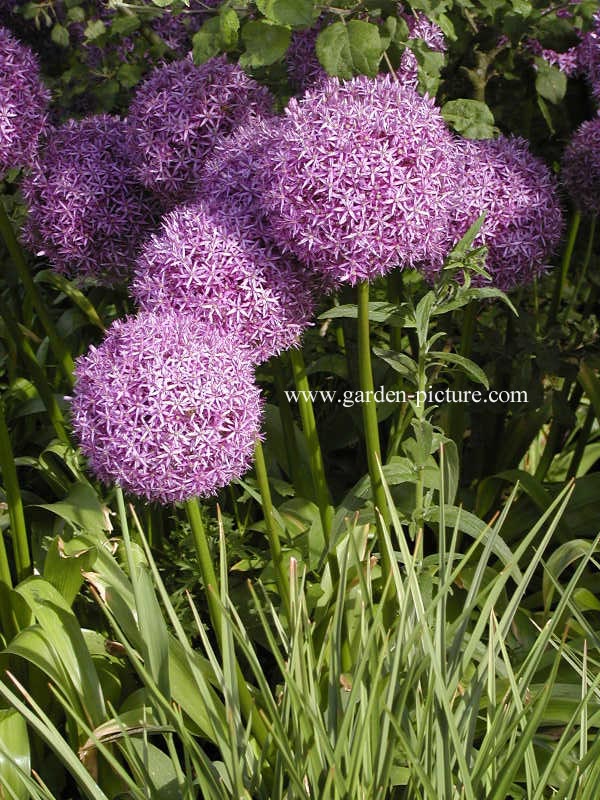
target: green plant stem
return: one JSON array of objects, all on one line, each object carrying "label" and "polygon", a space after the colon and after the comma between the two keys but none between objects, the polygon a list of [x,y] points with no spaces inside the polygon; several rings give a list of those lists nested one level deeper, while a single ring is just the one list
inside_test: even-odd
[{"label": "green plant stem", "polygon": [[[406,427],[404,423],[406,416],[406,404],[401,404],[393,414],[387,442],[386,459],[388,463],[393,456],[397,454]],[[389,302],[398,307],[402,301],[403,295],[403,287],[402,272],[398,268],[388,275],[387,294]],[[402,327],[393,325],[390,329],[390,346],[392,350],[398,352],[402,352]],[[398,391],[402,390],[402,380],[397,373],[395,381],[395,387]]]},{"label": "green plant stem", "polygon": [[298,403],[304,434],[308,444],[312,475],[315,491],[315,495],[326,540],[331,530],[334,512],[330,503],[328,486],[325,474],[323,458],[318,435],[313,405],[310,396],[310,387],[306,372],[306,368],[301,350],[293,347],[289,352],[295,385],[298,392]]},{"label": "green plant stem", "polygon": [[28,372],[45,406],[54,429],[59,440],[66,444],[70,443],[69,437],[64,427],[64,418],[53,391],[47,380],[46,374],[38,362],[30,343],[20,330],[17,322],[1,297],[0,298],[0,315],[3,319],[7,330],[12,339],[14,344],[24,361]]},{"label": "green plant stem", "polygon": [[586,446],[587,446],[595,418],[595,411],[593,405],[590,404],[580,433],[576,445],[569,467],[567,475],[567,479],[575,478],[583,457]]},{"label": "green plant stem", "polygon": [[581,219],[581,215],[579,211],[575,210],[572,215],[569,227],[566,245],[563,255],[560,271],[554,286],[554,291],[548,315],[548,328],[555,322],[567,277],[576,241]]},{"label": "green plant stem", "polygon": [[[476,301],[471,301],[467,307],[464,314],[459,353],[466,358],[470,358],[472,347],[477,315],[478,305]],[[455,403],[450,406],[449,417],[449,434],[456,444],[460,458],[462,451],[466,417],[465,409],[462,403]],[[456,378],[455,387],[456,391],[462,391],[466,385],[466,375],[461,371]]]},{"label": "green plant stem", "polygon": [[15,265],[20,279],[36,310],[42,325],[49,339],[50,345],[70,387],[73,383],[74,362],[68,350],[56,329],[40,292],[31,275],[21,248],[13,230],[12,225],[5,209],[4,203],[0,198],[0,234]]},{"label": "green plant stem", "polygon": [[255,468],[258,485],[262,500],[263,513],[265,520],[271,555],[275,569],[279,593],[288,618],[290,620],[290,599],[288,581],[283,565],[282,550],[274,514],[273,506],[263,448],[261,443],[258,439],[255,446]]},{"label": "green plant stem", "polygon": [[302,493],[301,488],[303,484],[302,477],[299,472],[299,461],[296,457],[297,452],[296,447],[296,436],[293,415],[288,399],[285,393],[285,385],[282,373],[282,364],[281,359],[276,365],[273,372],[275,386],[287,460],[288,475],[297,492]]},{"label": "green plant stem", "polygon": [[[222,610],[218,598],[219,586],[198,502],[196,498],[186,501],[185,506],[195,545],[208,603],[210,616],[213,627],[221,652],[223,652],[223,629]],[[267,737],[267,730],[255,707],[255,705],[239,666],[236,660],[236,667],[240,705],[245,718],[252,721],[252,730],[261,747],[264,747]]]},{"label": "green plant stem", "polygon": [[579,277],[568,308],[567,317],[568,317],[571,310],[575,305],[588,270],[593,250],[596,228],[597,217],[593,216],[590,222],[590,225],[586,250],[583,263]]},{"label": "green plant stem", "polygon": [[22,500],[9,433],[6,423],[4,403],[0,400],[0,464],[7,501],[14,552],[17,578],[20,581],[26,578],[31,572],[31,558]]},{"label": "green plant stem", "polygon": [[[357,284],[358,314],[358,352],[359,382],[363,397],[362,409],[368,469],[371,481],[373,501],[386,524],[389,518],[389,512],[380,473],[381,455],[376,403],[374,399],[374,386],[371,359],[369,314],[369,283],[365,281]],[[391,566],[380,519],[376,514],[379,543],[385,583],[391,572]]]}]

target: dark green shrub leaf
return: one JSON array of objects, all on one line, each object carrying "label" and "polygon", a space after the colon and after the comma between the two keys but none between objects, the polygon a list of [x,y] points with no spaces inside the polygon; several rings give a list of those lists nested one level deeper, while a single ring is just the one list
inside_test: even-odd
[{"label": "dark green shrub leaf", "polygon": [[62,47],[68,47],[69,43],[69,33],[67,29],[58,23],[53,26],[51,34],[51,38],[54,43]]},{"label": "dark green shrub leaf", "polygon": [[442,114],[445,120],[459,133],[467,138],[474,139],[480,139],[491,138],[494,134],[494,117],[487,104],[481,101],[469,99],[460,99],[446,102],[442,108]]},{"label": "dark green shrub leaf", "polygon": [[101,20],[95,20],[89,22],[85,30],[85,36],[87,40],[94,40],[98,38],[105,33],[106,29],[104,22]]},{"label": "dark green shrub leaf", "polygon": [[238,42],[240,23],[237,13],[232,8],[227,8],[222,11],[219,16],[219,29],[222,42],[225,49],[230,49],[235,48]]},{"label": "dark green shrub leaf", "polygon": [[537,69],[536,86],[537,92],[544,98],[554,104],[561,102],[565,95],[567,86],[567,76],[557,68],[548,64],[542,58],[536,58]]},{"label": "dark green shrub leaf", "polygon": [[261,13],[271,21],[280,25],[296,27],[308,27],[315,21],[315,14],[314,3],[310,0],[257,0],[256,4]]},{"label": "dark green shrub leaf", "polygon": [[339,22],[327,27],[319,34],[316,44],[316,51],[320,62],[329,74],[348,80],[357,74],[364,74],[373,77],[377,76],[380,61],[383,51],[382,41],[378,30],[375,25],[359,20],[352,20],[346,24]]},{"label": "dark green shrub leaf", "polygon": [[213,17],[206,21],[197,33],[192,37],[192,45],[193,59],[195,64],[202,64],[219,53],[222,47],[221,26],[220,17]]},{"label": "dark green shrub leaf", "polygon": [[251,20],[245,24],[242,30],[242,39],[247,50],[240,58],[240,66],[245,67],[254,67],[267,66],[274,63],[283,57],[290,43],[291,33],[289,28],[263,21]]}]

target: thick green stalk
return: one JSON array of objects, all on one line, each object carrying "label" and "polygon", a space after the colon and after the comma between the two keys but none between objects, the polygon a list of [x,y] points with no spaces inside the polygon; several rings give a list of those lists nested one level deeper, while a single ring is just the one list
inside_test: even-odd
[{"label": "thick green stalk", "polygon": [[[219,591],[219,586],[198,502],[195,498],[185,503],[186,512],[189,520],[194,541],[209,607],[209,612],[212,624],[221,652],[223,652],[223,635],[222,610],[218,599]],[[264,747],[268,734],[264,723],[259,715],[238,663],[236,667],[240,705],[245,719],[251,719],[253,732],[260,746]]]},{"label": "thick green stalk", "polygon": [[275,386],[286,454],[288,475],[293,485],[298,493],[303,494],[303,488],[304,482],[303,477],[299,468],[299,461],[296,457],[296,436],[293,415],[288,399],[285,393],[285,385],[282,373],[283,363],[281,359],[276,363],[273,373]]},{"label": "thick green stalk", "polygon": [[[478,306],[476,301],[471,301],[467,307],[464,314],[459,353],[466,358],[470,358],[471,354]],[[455,403],[451,405],[449,412],[449,435],[455,442],[458,449],[459,457],[462,452],[466,415],[464,406],[460,403]],[[461,371],[456,378],[455,387],[456,391],[461,391],[465,389],[466,385],[466,375]]]},{"label": "thick green stalk", "polygon": [[17,577],[19,581],[25,579],[31,572],[31,559],[22,501],[9,433],[6,423],[3,401],[0,401],[0,465],[7,501],[14,552]]},{"label": "thick green stalk", "polygon": [[0,315],[3,319],[7,330],[11,337],[15,346],[20,353],[25,363],[28,372],[45,406],[57,436],[63,443],[69,444],[69,437],[65,429],[63,415],[43,369],[39,364],[30,343],[20,330],[17,322],[2,298],[0,296]]},{"label": "thick green stalk", "polygon": [[15,265],[20,279],[35,308],[41,323],[49,339],[50,345],[61,369],[69,385],[73,385],[73,373],[74,365],[73,360],[67,348],[58,333],[51,318],[45,303],[32,277],[6,211],[3,201],[0,198],[0,234]]},{"label": "thick green stalk", "polygon": [[310,396],[310,386],[307,378],[306,369],[301,349],[292,348],[289,352],[295,385],[298,392],[298,403],[304,434],[308,444],[312,475],[316,499],[320,514],[324,534],[327,539],[330,532],[333,518],[333,509],[330,503],[328,486],[325,474],[323,458],[318,435],[312,400]]},{"label": "thick green stalk", "polygon": [[581,220],[581,215],[579,211],[575,210],[572,215],[568,233],[567,240],[561,264],[561,268],[554,286],[554,291],[548,315],[548,327],[554,323],[558,312],[574,249]]},{"label": "thick green stalk", "polygon": [[279,594],[287,615],[290,620],[290,601],[288,581],[283,565],[282,552],[273,506],[264,454],[261,442],[257,440],[255,447],[255,468],[258,485],[262,500],[262,505],[273,563],[275,568]]},{"label": "thick green stalk", "polygon": [[[397,455],[402,438],[406,429],[405,423],[407,404],[402,404],[394,412],[387,442],[386,459],[388,463],[393,456]],[[402,301],[403,293],[403,287],[402,272],[398,268],[388,275],[387,292],[389,302],[399,306]],[[393,325],[390,329],[390,346],[393,351],[402,352],[402,327]],[[396,374],[395,389],[401,391],[403,387],[401,377]]]},{"label": "thick green stalk", "polygon": [[[368,468],[371,482],[373,502],[385,522],[390,518],[380,473],[381,453],[377,415],[377,407],[374,397],[374,386],[371,361],[369,313],[369,282],[359,282],[357,287],[358,301],[358,359],[360,388],[363,395],[362,409]],[[377,515],[377,524],[384,577],[385,583],[391,571],[388,552],[379,518]]]}]

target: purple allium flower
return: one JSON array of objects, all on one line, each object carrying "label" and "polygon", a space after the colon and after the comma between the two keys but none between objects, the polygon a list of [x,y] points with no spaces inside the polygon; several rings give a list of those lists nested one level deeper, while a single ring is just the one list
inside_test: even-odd
[{"label": "purple allium flower", "polygon": [[139,258],[132,292],[142,309],[152,311],[168,308],[188,314],[214,328],[235,333],[250,349],[253,362],[258,363],[283,350],[297,344],[299,337],[310,322],[314,309],[314,302],[309,281],[287,258],[261,247],[254,238],[248,238],[229,213],[220,213],[199,202],[178,207],[164,218],[161,232],[151,237]]},{"label": "purple allium flower", "polygon": [[477,246],[485,245],[488,249],[486,268],[492,278],[493,285],[505,291],[526,283],[542,272],[548,259],[559,242],[563,229],[563,217],[559,201],[557,181],[543,162],[531,154],[526,141],[520,138],[499,137],[493,140],[461,140],[457,142],[457,171],[463,174],[456,198],[454,232],[456,242],[484,211],[486,216],[475,242]]},{"label": "purple allium flower", "polygon": [[219,140],[253,116],[269,115],[273,101],[268,90],[247,76],[237,65],[228,63],[225,57],[217,57],[197,67],[189,58],[156,68],[137,91],[129,112],[136,167],[142,183],[168,202],[184,199],[197,182],[204,158]]},{"label": "purple allium flower", "polygon": [[316,40],[322,27],[318,25],[308,29],[293,31],[290,44],[286,56],[287,71],[290,82],[299,94],[303,94],[307,89],[317,85],[321,81],[327,78],[328,74],[320,63],[315,50]]},{"label": "purple allium flower", "polygon": [[18,42],[8,30],[0,27],[0,177],[10,168],[29,165],[35,157],[39,138],[47,123],[47,109],[50,99],[50,94],[41,81],[38,62],[34,54],[25,46]]},{"label": "purple allium flower", "polygon": [[29,206],[29,218],[25,228],[25,237],[29,244],[47,255],[57,270],[63,273],[97,277],[108,276],[111,280],[125,278],[131,271],[140,239],[150,231],[156,217],[155,202],[138,182],[132,168],[125,121],[109,115],[98,115],[75,121],[71,120],[53,131],[32,170],[23,183],[23,191]]},{"label": "purple allium flower", "polygon": [[372,80],[362,75],[344,83],[332,77],[299,101],[291,99],[285,118],[277,128],[277,138],[259,161],[257,173],[264,178],[260,201],[269,216],[274,238],[283,249],[293,251],[299,259],[336,281],[354,283],[383,274],[396,266],[407,267],[426,261],[441,263],[445,254],[445,236],[453,191],[454,143],[433,101],[384,75]]},{"label": "purple allium flower", "polygon": [[600,11],[593,16],[593,25],[592,30],[585,34],[577,49],[579,67],[579,71],[585,76],[590,86],[595,100],[600,104]]},{"label": "purple allium flower", "polygon": [[585,214],[592,215],[600,215],[600,115],[593,119],[585,122],[577,129],[565,151],[562,164],[562,181],[574,205]]},{"label": "purple allium flower", "polygon": [[400,15],[406,22],[408,26],[410,39],[420,39],[424,41],[430,49],[442,53],[447,53],[447,47],[443,31],[436,23],[431,20],[421,11],[413,11],[411,12],[401,11]]},{"label": "purple allium flower", "polygon": [[78,359],[72,413],[74,430],[95,474],[104,482],[114,482],[131,493],[164,503],[211,495],[243,474],[251,464],[254,445],[260,434],[261,406],[260,391],[254,382],[253,369],[246,351],[233,336],[206,329],[193,317],[164,312],[159,314],[145,314],[115,322],[101,345]]}]

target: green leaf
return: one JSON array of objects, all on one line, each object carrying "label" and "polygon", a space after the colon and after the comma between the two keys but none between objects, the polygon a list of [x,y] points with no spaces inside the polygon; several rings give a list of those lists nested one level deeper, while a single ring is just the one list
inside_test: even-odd
[{"label": "green leaf", "polygon": [[373,351],[375,355],[383,360],[397,372],[406,376],[417,376],[417,364],[411,357],[404,353],[377,347],[373,347]]},{"label": "green leaf", "polygon": [[131,64],[125,63],[120,66],[117,73],[117,77],[122,86],[128,89],[135,87],[139,82],[142,76],[142,67],[137,64]]},{"label": "green leaf", "polygon": [[161,692],[166,697],[170,697],[169,678],[169,648],[167,627],[154,591],[150,574],[145,566],[141,565],[137,567],[137,575],[136,579],[137,591],[136,597],[138,622],[143,644],[143,652],[147,667]]},{"label": "green leaf", "polygon": [[377,26],[360,20],[351,20],[346,24],[342,22],[337,22],[324,29],[319,35],[316,42],[316,51],[320,62],[328,73],[343,79],[349,79],[358,74],[364,74],[374,78],[377,74],[383,50],[382,42]]},{"label": "green leaf", "polygon": [[38,507],[46,509],[59,516],[71,524],[88,533],[103,537],[108,527],[108,523],[105,509],[101,504],[95,491],[88,483],[80,482],[73,485],[67,496],[63,500],[50,504],[38,504]]},{"label": "green leaf", "polygon": [[125,36],[129,35],[140,27],[140,22],[139,17],[127,15],[119,16],[111,22],[111,34],[119,34]]},{"label": "green leaf", "polygon": [[212,17],[205,22],[197,33],[192,37],[192,45],[193,59],[195,64],[202,64],[218,54],[221,50],[222,46],[221,29],[220,17]]},{"label": "green leaf", "polygon": [[235,48],[238,42],[240,24],[239,17],[233,8],[224,8],[219,15],[219,29],[221,40],[225,49],[229,50]]},{"label": "green leaf", "polygon": [[256,67],[267,66],[276,62],[285,55],[291,39],[291,32],[289,28],[262,20],[251,20],[245,24],[242,30],[242,38],[246,51],[240,58],[239,62],[242,67]]},{"label": "green leaf", "polygon": [[[373,322],[387,322],[397,313],[398,308],[395,304],[382,301],[369,302],[369,319]],[[344,305],[335,306],[319,315],[318,320],[345,318],[348,319],[358,319],[358,307],[354,304],[346,304]]]},{"label": "green leaf", "polygon": [[546,568],[543,577],[542,590],[544,601],[544,607],[546,614],[550,609],[555,589],[551,576],[558,582],[562,573],[575,562],[583,558],[589,558],[593,547],[593,542],[580,539],[575,539],[559,546],[548,559],[545,566]]},{"label": "green leaf", "polygon": [[68,29],[58,23],[53,26],[51,34],[51,38],[53,42],[61,47],[67,48],[69,45],[70,38]]},{"label": "green leaf", "polygon": [[557,104],[561,102],[565,95],[567,86],[567,77],[561,70],[554,66],[550,65],[540,57],[535,59],[537,69],[536,84],[536,90],[541,96],[553,104]]},{"label": "green leaf", "polygon": [[102,20],[94,20],[89,22],[85,29],[84,34],[88,41],[98,39],[106,30],[106,26]]},{"label": "green leaf", "polygon": [[449,363],[457,366],[469,377],[473,380],[485,386],[486,389],[489,389],[489,383],[487,377],[482,369],[473,361],[459,354],[441,351],[437,351],[430,353],[431,357],[443,362]]},{"label": "green leaf", "polygon": [[[22,781],[19,772],[30,775],[30,752],[26,721],[17,711],[10,709],[1,709],[0,714],[0,795],[4,798],[9,796],[17,800],[28,800],[30,795]],[[4,793],[10,789],[10,796]]]},{"label": "green leaf", "polygon": [[283,26],[300,27],[308,27],[314,23],[316,16],[313,0],[257,0],[256,5],[263,15],[273,22]]},{"label": "green leaf", "polygon": [[468,139],[482,139],[491,138],[495,131],[493,115],[487,104],[481,101],[469,99],[457,99],[445,103],[442,107],[442,117],[459,133]]}]

